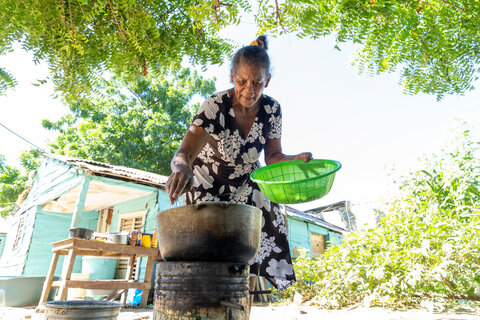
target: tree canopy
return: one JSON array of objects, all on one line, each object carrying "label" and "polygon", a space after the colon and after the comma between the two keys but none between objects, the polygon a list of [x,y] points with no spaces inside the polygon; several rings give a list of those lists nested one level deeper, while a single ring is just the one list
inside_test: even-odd
[{"label": "tree canopy", "polygon": [[96,95],[88,102],[75,102],[70,105],[71,113],[54,122],[43,120],[43,127],[59,132],[59,136],[50,145],[50,152],[54,153],[126,166],[166,175],[171,173],[170,162],[190,124],[193,115],[200,104],[192,100],[197,96],[204,97],[214,92],[215,88],[213,80],[206,80],[188,69],[183,69],[167,78],[147,76],[138,76],[135,81],[126,83],[122,80],[114,77],[110,80],[104,80],[95,87]]},{"label": "tree canopy", "polygon": [[[153,73],[157,74],[179,67],[183,59],[202,67],[223,62],[232,52],[234,44],[227,39],[218,39],[218,31],[226,26],[238,24],[244,14],[254,15],[260,33],[283,34],[289,32],[304,38],[317,38],[327,35],[335,35],[338,49],[346,40],[359,45],[355,62],[361,71],[371,74],[398,71],[406,93],[413,94],[421,92],[437,95],[440,99],[445,94],[463,93],[472,89],[479,72],[480,57],[478,44],[480,40],[480,3],[475,0],[417,0],[409,1],[387,0],[262,0],[252,9],[248,0],[184,0],[180,1],[88,0],[2,0],[0,4],[0,53],[12,52],[12,43],[20,42],[23,48],[33,52],[35,61],[47,61],[51,71],[51,79],[62,93],[75,98],[88,94],[91,87],[106,72],[132,79],[140,74]],[[13,66],[0,66],[0,94],[15,84]]]},{"label": "tree canopy", "polygon": [[6,160],[4,156],[0,154],[0,217],[5,216],[14,211],[18,197],[24,189],[27,181],[29,173],[38,168],[39,164],[38,160],[39,154],[39,150],[31,150],[23,153],[20,157],[20,163],[23,169],[22,170],[6,164]]},{"label": "tree canopy", "polygon": [[410,1],[388,0],[288,0],[276,7],[269,1],[262,1],[257,19],[261,32],[268,31],[277,33],[294,32],[300,37],[318,38],[325,35],[334,34],[336,39],[336,48],[340,49],[341,43],[349,41],[359,45],[354,62],[362,72],[373,74],[384,72],[399,71],[405,93],[415,94],[420,92],[437,95],[440,99],[444,94],[462,93],[471,90],[478,77],[480,61],[480,3],[475,0],[436,0],[430,1],[418,0]]},{"label": "tree canopy", "polygon": [[[219,27],[238,22],[238,10],[248,6],[246,1],[237,1],[235,6],[214,7],[211,1],[201,0],[164,1],[106,0],[6,0],[0,2],[0,52],[4,54],[12,51],[12,43],[19,42],[23,49],[33,52],[35,61],[47,61],[51,72],[51,79],[60,91],[73,98],[77,98],[88,93],[105,71],[131,80],[141,74],[153,73],[157,75],[173,69],[179,69],[184,57],[193,64],[205,65],[209,63],[216,64],[223,62],[233,47],[229,41],[216,37]],[[12,77],[14,66],[0,66],[0,92],[15,83]]]}]

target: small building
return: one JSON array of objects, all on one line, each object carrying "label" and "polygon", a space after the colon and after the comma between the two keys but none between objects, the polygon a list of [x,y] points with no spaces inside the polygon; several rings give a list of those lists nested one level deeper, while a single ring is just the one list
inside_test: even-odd
[{"label": "small building", "polygon": [[301,211],[289,206],[285,206],[288,224],[288,236],[292,257],[295,258],[299,256],[300,250],[305,249],[314,257],[323,254],[328,246],[341,244],[347,230],[330,223],[311,213]]},{"label": "small building", "polygon": [[[68,238],[73,219],[78,219],[74,225],[100,232],[133,231],[143,227],[144,233],[153,233],[156,228],[155,216],[158,212],[171,207],[165,188],[167,177],[145,171],[93,161],[61,156],[48,155],[31,178],[26,189],[18,200],[19,208],[10,222],[3,255],[0,260],[0,276],[29,276],[46,275],[49,267],[52,254],[51,243]],[[142,278],[146,261],[138,261],[136,278]],[[81,273],[81,257],[76,258],[73,273]],[[117,273],[127,268],[126,261],[119,260]],[[55,275],[60,275],[62,271],[57,268]],[[60,260],[58,265],[63,265]]]}]

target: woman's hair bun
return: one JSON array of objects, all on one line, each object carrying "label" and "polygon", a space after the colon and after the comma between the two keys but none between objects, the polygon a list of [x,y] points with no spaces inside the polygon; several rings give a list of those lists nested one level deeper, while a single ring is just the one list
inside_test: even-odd
[{"label": "woman's hair bun", "polygon": [[257,37],[256,40],[252,41],[250,45],[258,46],[259,47],[265,50],[268,50],[268,43],[267,38],[265,35],[261,35]]}]

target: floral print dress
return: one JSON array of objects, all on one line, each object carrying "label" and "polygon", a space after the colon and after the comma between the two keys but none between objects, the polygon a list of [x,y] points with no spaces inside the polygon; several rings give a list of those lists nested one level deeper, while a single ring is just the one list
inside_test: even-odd
[{"label": "floral print dress", "polygon": [[279,290],[283,290],[295,282],[295,277],[290,255],[287,237],[287,229],[280,205],[269,201],[261,192],[256,184],[249,178],[252,171],[259,168],[260,164],[258,160],[267,140],[281,138],[281,128],[282,122],[280,104],[270,97],[263,94],[260,98],[261,105],[255,120],[247,136],[243,136],[237,123],[230,96],[226,90],[213,95],[203,103],[193,121],[194,124],[204,129],[210,136],[209,140],[197,158],[193,162],[193,189],[186,193],[184,199],[187,204],[192,204],[202,201],[223,201],[253,205],[262,210],[262,221],[261,244],[258,255],[249,262],[251,274],[263,276],[268,280]]}]

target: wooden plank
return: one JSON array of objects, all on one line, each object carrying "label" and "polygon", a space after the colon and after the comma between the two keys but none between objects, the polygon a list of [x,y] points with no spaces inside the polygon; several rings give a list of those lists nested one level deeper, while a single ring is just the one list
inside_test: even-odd
[{"label": "wooden plank", "polygon": [[66,282],[70,280],[70,278],[74,265],[75,259],[75,255],[74,250],[70,250],[68,254],[65,259],[63,266],[61,280],[62,284],[60,284],[58,295],[61,301],[66,299],[68,290],[65,284]]},{"label": "wooden plank", "polygon": [[[71,288],[92,289],[108,289],[117,290],[133,288],[142,289],[150,289],[150,283],[139,282],[122,280],[66,280],[65,283],[65,289]],[[54,286],[57,285],[62,287],[63,281],[55,281],[51,284]]]},{"label": "wooden plank", "polygon": [[[76,256],[92,256],[111,257],[124,257],[125,255],[126,254],[119,253],[100,251],[89,250],[81,249],[75,249],[75,252]],[[59,252],[57,252],[61,255],[67,255],[69,251],[63,250]]]},{"label": "wooden plank", "polygon": [[147,264],[145,272],[144,283],[149,284],[148,289],[143,290],[141,298],[141,301],[139,306],[143,308],[146,307],[148,299],[149,292],[151,285],[151,278],[153,269],[154,259],[153,257],[148,257],[147,260]]},{"label": "wooden plank", "polygon": [[90,177],[86,176],[84,176],[82,180],[81,189],[76,200],[74,211],[72,217],[71,228],[74,228],[79,227],[80,222],[82,213],[84,212],[85,203],[90,183]]},{"label": "wooden plank", "polygon": [[68,249],[83,249],[97,251],[103,251],[105,255],[109,252],[122,254],[127,255],[137,255],[137,257],[148,256],[159,256],[159,252],[157,248],[150,248],[110,243],[107,243],[99,241],[89,240],[77,238],[68,239],[53,243],[54,251]]},{"label": "wooden plank", "polygon": [[59,257],[59,253],[54,253],[52,257],[52,258],[47,276],[44,283],[41,296],[37,308],[37,310],[39,310],[43,307],[43,303],[47,301],[50,290],[53,286],[52,287],[52,282]]},{"label": "wooden plank", "polygon": [[[131,255],[129,258],[128,267],[127,266],[126,276],[125,280],[130,281],[132,280],[132,277],[135,265],[136,260],[136,256],[135,255]],[[121,300],[124,305],[126,302],[126,301],[128,290],[126,290],[122,295]]]}]

